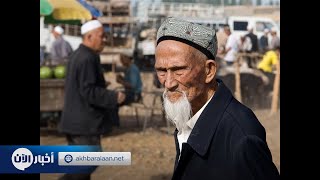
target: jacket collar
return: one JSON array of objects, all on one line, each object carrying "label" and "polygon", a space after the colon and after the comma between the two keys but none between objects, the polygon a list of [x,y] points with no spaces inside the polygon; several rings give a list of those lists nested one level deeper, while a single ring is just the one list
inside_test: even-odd
[{"label": "jacket collar", "polygon": [[79,45],[80,50],[81,49],[89,52],[92,54],[98,55],[99,57],[99,54],[97,53],[92,49],[88,47],[82,43]]},{"label": "jacket collar", "polygon": [[[233,97],[230,91],[224,84],[221,79],[217,79],[218,85],[219,83],[217,90],[211,100],[203,111],[193,129],[189,137],[187,142],[196,152],[202,156],[205,155],[210,145],[211,140],[213,137],[220,120],[226,109]],[[175,131],[175,138],[177,134],[177,130]],[[180,150],[177,148],[178,152]]]}]

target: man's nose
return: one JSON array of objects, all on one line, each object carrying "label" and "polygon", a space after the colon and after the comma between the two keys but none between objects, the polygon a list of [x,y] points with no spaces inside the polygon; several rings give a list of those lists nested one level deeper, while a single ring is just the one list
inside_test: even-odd
[{"label": "man's nose", "polygon": [[169,72],[168,72],[166,76],[165,82],[164,84],[165,88],[167,88],[169,90],[175,90],[173,89],[177,88],[178,84],[178,82],[174,77],[173,73]]}]

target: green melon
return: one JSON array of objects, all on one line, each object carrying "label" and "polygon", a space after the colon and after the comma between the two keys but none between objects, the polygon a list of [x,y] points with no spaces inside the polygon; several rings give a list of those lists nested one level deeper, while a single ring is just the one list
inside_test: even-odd
[{"label": "green melon", "polygon": [[65,78],[66,74],[66,67],[62,65],[58,65],[60,66],[56,66],[54,69],[54,74],[55,78],[61,79]]},{"label": "green melon", "polygon": [[51,68],[46,66],[42,66],[41,68],[40,66],[40,79],[47,79],[51,78],[53,74]]}]

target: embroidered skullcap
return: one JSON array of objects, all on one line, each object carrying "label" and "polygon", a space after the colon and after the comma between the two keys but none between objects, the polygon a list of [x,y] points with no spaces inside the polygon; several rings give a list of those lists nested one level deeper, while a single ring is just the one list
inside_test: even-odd
[{"label": "embroidered skullcap", "polygon": [[89,21],[85,23],[81,26],[81,34],[83,35],[88,32],[92,30],[103,26],[102,25],[100,22],[101,21],[96,20],[93,20]]},{"label": "embroidered skullcap", "polygon": [[172,17],[168,17],[161,25],[157,33],[157,45],[164,40],[173,40],[182,42],[191,46],[197,49],[206,55],[210,59],[214,60],[217,53],[217,41],[216,34],[215,30],[211,29],[211,28],[194,23]]},{"label": "embroidered skullcap", "polygon": [[54,29],[55,32],[61,35],[62,35],[64,31],[62,27],[58,26],[57,25]]}]

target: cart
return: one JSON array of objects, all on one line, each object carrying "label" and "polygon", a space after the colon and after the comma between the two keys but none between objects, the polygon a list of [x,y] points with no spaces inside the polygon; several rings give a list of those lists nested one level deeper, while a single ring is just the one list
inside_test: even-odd
[{"label": "cart", "polygon": [[57,124],[57,123],[60,119],[61,114],[64,104],[64,89],[65,79],[40,79],[40,127],[41,129],[45,129],[56,130]]}]

